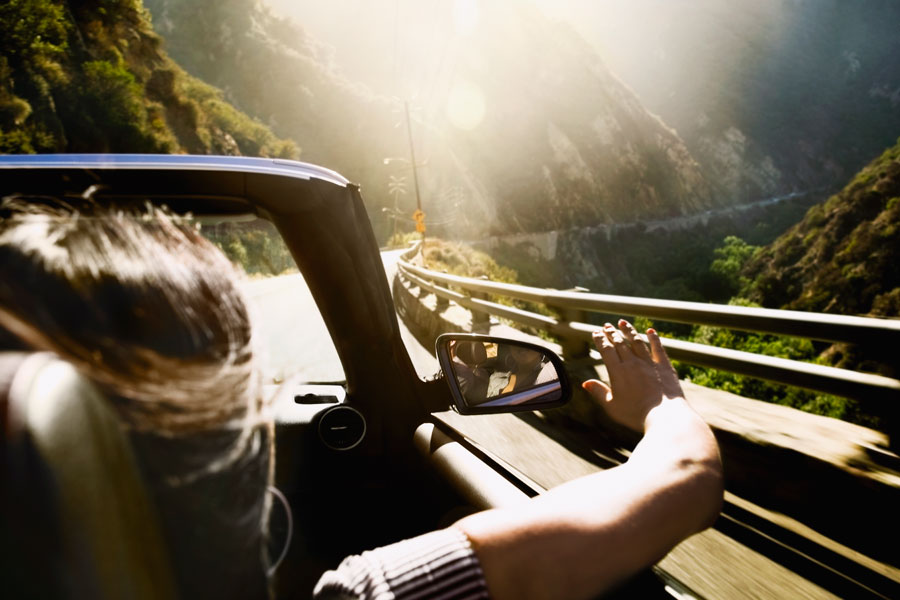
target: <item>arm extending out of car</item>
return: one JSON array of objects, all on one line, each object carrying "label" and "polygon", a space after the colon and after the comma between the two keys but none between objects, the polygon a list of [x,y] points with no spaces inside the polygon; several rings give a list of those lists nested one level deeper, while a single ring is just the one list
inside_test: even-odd
[{"label": "arm extending out of car", "polygon": [[686,403],[678,380],[655,331],[648,330],[649,350],[630,323],[619,321],[620,330],[608,324],[593,337],[609,371],[611,388],[596,379],[584,383],[584,387],[615,420],[645,434],[627,462],[620,466],[572,481],[520,505],[474,514],[455,524],[470,540],[482,566],[492,598],[591,598],[658,560],[683,539],[712,525],[721,508],[723,493],[722,467],[715,438],[707,425]]}]

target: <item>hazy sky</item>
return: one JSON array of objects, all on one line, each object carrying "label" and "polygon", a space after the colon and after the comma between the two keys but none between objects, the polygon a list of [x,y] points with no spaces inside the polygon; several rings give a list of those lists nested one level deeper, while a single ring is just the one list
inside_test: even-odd
[{"label": "hazy sky", "polygon": [[[337,64],[350,76],[397,95],[409,94],[410,90],[403,89],[411,80],[427,80],[429,70],[436,68],[435,61],[448,53],[448,37],[462,39],[478,27],[480,7],[485,0],[331,0],[327,2],[312,0],[264,0],[279,14],[291,16],[317,39],[333,47]],[[584,32],[595,31],[602,25],[595,16],[601,13],[610,25],[604,30],[621,31],[621,26],[636,10],[620,0],[532,0],[534,4],[549,16],[568,22]],[[615,40],[608,40],[607,46],[616,47]],[[531,0],[513,0],[527,3]]]},{"label": "hazy sky", "polygon": [[[467,38],[476,33],[483,35],[481,14],[488,2],[530,2],[526,0],[333,0],[326,2],[310,0],[265,0],[277,14],[289,16],[329,49],[323,49],[323,55],[332,54],[333,65],[351,81],[364,83],[376,94],[413,101],[431,122],[439,115],[461,129],[471,129],[477,126],[485,110],[484,99],[477,88],[455,75],[456,62],[464,52]],[[622,0],[534,0],[533,4],[550,17],[564,21],[581,30],[588,41],[607,52],[619,46],[615,38],[623,35],[623,27],[639,10]],[[519,37],[508,42],[511,46],[529,42]]]}]

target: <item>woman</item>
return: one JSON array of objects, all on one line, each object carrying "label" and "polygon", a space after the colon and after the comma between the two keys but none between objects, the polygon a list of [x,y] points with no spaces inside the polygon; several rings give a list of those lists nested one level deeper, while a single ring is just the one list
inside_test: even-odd
[{"label": "woman", "polygon": [[[186,596],[254,596],[263,591],[264,541],[268,511],[266,489],[272,478],[272,432],[261,401],[249,317],[231,264],[187,223],[155,210],[138,216],[40,199],[8,199],[3,202],[0,230],[0,327],[14,346],[58,353],[109,392],[121,419],[132,431],[162,514],[180,588]],[[574,598],[594,596],[655,561],[685,537],[712,524],[722,501],[722,473],[717,447],[708,426],[686,405],[677,379],[655,332],[648,329],[649,349],[628,322],[620,321],[618,329],[608,324],[593,337],[609,371],[611,387],[595,379],[582,385],[615,420],[645,434],[626,464],[567,483],[517,506],[470,515],[448,528],[346,559],[336,570],[325,573],[315,591],[317,598],[385,597]],[[188,522],[213,535],[213,541],[194,534]],[[194,508],[202,502],[213,503],[213,511]],[[218,565],[242,565],[234,574]],[[212,558],[199,566],[197,551]],[[220,492],[226,489],[244,491],[238,497]],[[249,548],[259,559],[241,559]]]},{"label": "woman", "polygon": [[245,301],[236,283],[237,274],[231,263],[188,222],[154,209],[139,213],[102,210],[90,202],[77,201],[78,207],[52,198],[5,198],[0,206],[0,339],[5,349],[54,352],[106,390],[120,419],[130,433],[135,452],[159,512],[178,587],[185,597],[265,597],[267,584],[264,574],[268,503],[266,488],[272,481],[272,424],[264,415],[260,380],[254,359],[252,331]]}]

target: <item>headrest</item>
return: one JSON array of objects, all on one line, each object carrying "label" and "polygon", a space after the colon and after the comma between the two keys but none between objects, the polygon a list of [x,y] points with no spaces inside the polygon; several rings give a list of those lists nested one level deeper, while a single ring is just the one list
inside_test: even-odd
[{"label": "headrest", "polygon": [[[35,531],[44,546],[36,557],[15,556],[16,534],[10,533],[10,540],[4,539],[3,557],[19,560],[21,585],[47,587],[64,596],[111,598],[168,598],[177,595],[156,512],[149,499],[127,438],[106,397],[70,365],[51,354],[43,353],[16,359],[17,367],[0,390],[7,388],[7,416],[3,442],[5,462],[3,473],[3,529],[26,536]],[[0,365],[10,363],[8,352]]]},{"label": "headrest", "polygon": [[459,342],[456,349],[457,357],[469,366],[476,366],[484,363],[487,359],[487,354],[484,345],[479,342]]}]

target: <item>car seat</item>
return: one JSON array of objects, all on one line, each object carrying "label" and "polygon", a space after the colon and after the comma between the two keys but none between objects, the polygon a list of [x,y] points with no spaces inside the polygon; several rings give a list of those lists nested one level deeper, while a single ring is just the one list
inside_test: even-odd
[{"label": "car seat", "polygon": [[11,597],[73,597],[150,599],[176,597],[176,589],[157,515],[144,486],[131,446],[104,394],[67,363],[48,353],[6,353],[0,353],[0,421],[3,425],[0,461],[0,507],[2,523],[0,538],[4,587]]},{"label": "car seat", "polygon": [[487,361],[487,355],[486,350],[483,344],[479,342],[461,342],[457,345],[456,354],[459,359],[469,366],[474,368],[482,364]]}]

